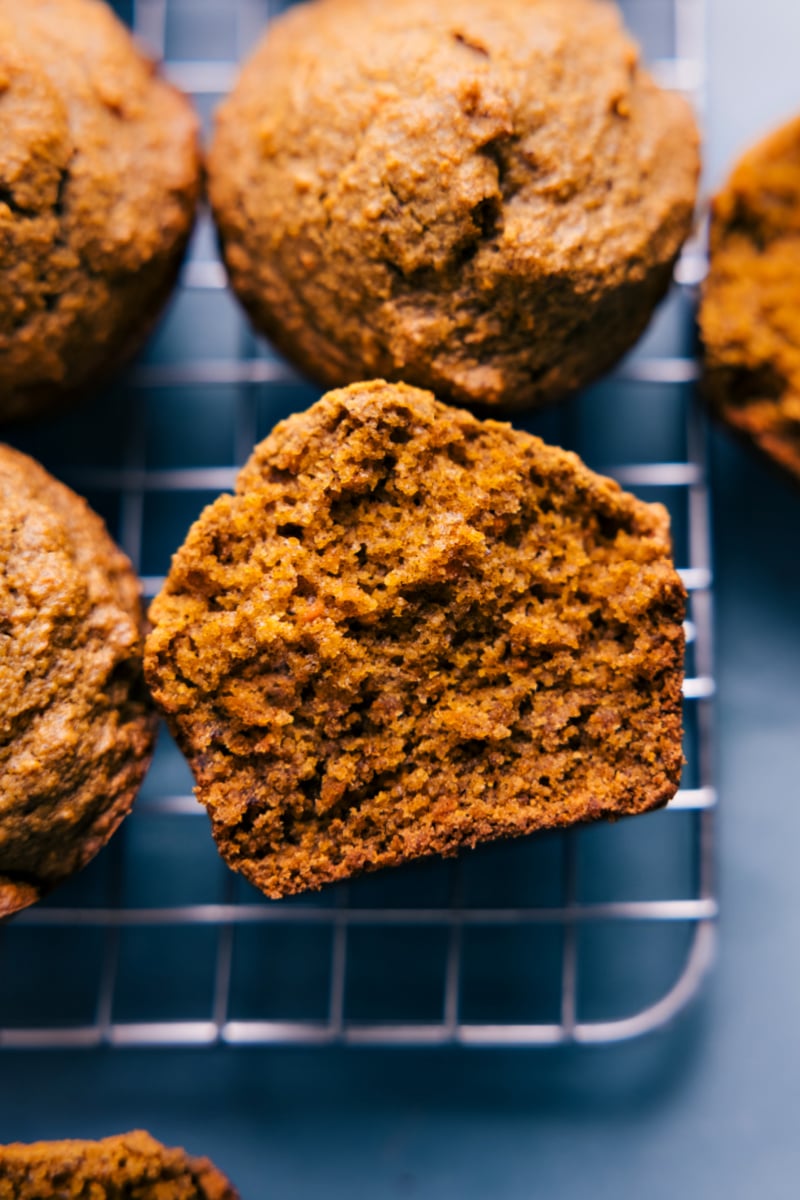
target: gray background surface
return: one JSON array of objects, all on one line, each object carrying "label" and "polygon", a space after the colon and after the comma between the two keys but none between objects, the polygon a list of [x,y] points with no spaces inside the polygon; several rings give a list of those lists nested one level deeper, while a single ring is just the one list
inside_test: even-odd
[{"label": "gray background surface", "polygon": [[[672,1029],[634,1044],[608,1049],[531,1052],[272,1050],[11,1055],[0,1058],[0,1140],[101,1135],[143,1125],[161,1139],[210,1154],[234,1178],[246,1200],[262,1197],[479,1197],[483,1198],[648,1196],[649,1200],[705,1196],[795,1198],[800,1174],[800,956],[798,952],[800,809],[800,495],[723,436],[713,435],[717,584],[720,782],[723,802],[720,856],[723,917],[718,965],[701,999]],[[795,0],[711,0],[708,177],[713,186],[741,146],[800,105],[800,7]]]}]

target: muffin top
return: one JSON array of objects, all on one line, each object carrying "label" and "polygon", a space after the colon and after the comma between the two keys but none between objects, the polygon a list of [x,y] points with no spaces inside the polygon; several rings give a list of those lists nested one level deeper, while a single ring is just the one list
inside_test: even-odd
[{"label": "muffin top", "polygon": [[700,327],[705,349],[705,389],[718,415],[800,482],[800,121],[797,117],[747,152],[714,202],[711,223],[711,261],[700,310]]},{"label": "muffin top", "polygon": [[507,834],[644,810],[671,798],[680,776],[683,588],[670,559],[668,515],[589,471],[577,457],[499,422],[480,422],[416,389],[376,381],[331,393],[306,412],[287,419],[258,447],[238,478],[235,495],[223,495],[201,515],[175,557],[164,589],[152,606],[145,669],[152,690],[187,754],[223,856],[271,896],[278,896],[375,867]]},{"label": "muffin top", "polygon": [[135,1196],[137,1200],[238,1200],[238,1195],[228,1181],[208,1159],[191,1157],[182,1149],[166,1148],[145,1132],[137,1131],[94,1141],[76,1139],[0,1146],[0,1200],[60,1200],[64,1197],[91,1196],[92,1200],[116,1200],[120,1197]]},{"label": "muffin top", "polygon": [[685,100],[660,90],[640,66],[638,50],[623,30],[616,7],[601,0],[436,0],[315,0],[292,9],[272,24],[219,113],[209,160],[209,190],[233,284],[256,323],[308,372],[330,386],[376,376],[419,384],[460,403],[522,407],[552,399],[602,372],[636,339],[668,284],[673,260],[690,228],[698,169],[698,135]]},{"label": "muffin top", "polygon": [[73,391],[130,351],[153,320],[172,283],[180,253],[191,227],[199,188],[197,121],[186,99],[155,76],[154,69],[106,4],[95,0],[0,0],[0,419],[12,418],[48,406],[59,393]]},{"label": "muffin top", "polygon": [[52,478],[33,459],[0,445],[0,730],[0,916],[25,906],[87,862],[107,840],[129,810],[153,748],[154,720],[141,679],[143,622],[137,582],[126,557],[114,546],[102,523],[83,500]]}]

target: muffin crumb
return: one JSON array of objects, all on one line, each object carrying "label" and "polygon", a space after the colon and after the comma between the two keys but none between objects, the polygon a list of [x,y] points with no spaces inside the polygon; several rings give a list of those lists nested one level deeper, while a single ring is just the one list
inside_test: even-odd
[{"label": "muffin crumb", "polygon": [[190,1157],[181,1149],[168,1149],[142,1130],[94,1141],[70,1140],[0,1146],[0,1200],[60,1200],[64,1197],[89,1197],[93,1200],[118,1200],[122,1197],[135,1196],[137,1200],[238,1200],[238,1195],[230,1183],[207,1158]]},{"label": "muffin crumb", "polygon": [[684,589],[671,561],[667,514],[661,506],[644,504],[586,468],[576,456],[494,421],[482,423],[414,388],[377,381],[330,393],[306,412],[289,418],[255,449],[235,488],[204,511],[175,557],[164,589],[152,606],[145,661],[147,680],[190,762],[222,856],[269,896],[277,897],[432,853],[448,854],[489,839],[644,811],[669,801],[680,779]]}]

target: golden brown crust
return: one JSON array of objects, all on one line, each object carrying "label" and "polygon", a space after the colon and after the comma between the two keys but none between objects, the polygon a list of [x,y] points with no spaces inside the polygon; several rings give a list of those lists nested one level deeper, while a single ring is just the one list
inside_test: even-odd
[{"label": "golden brown crust", "polygon": [[201,182],[196,119],[188,100],[160,79],[106,4],[93,0],[0,0],[0,421],[30,415],[86,388],[132,353],[151,326],[170,291],[192,226]]},{"label": "golden brown crust", "polygon": [[691,227],[698,168],[698,139],[693,117],[683,99],[661,92],[639,65],[637,50],[622,30],[616,8],[599,0],[438,0],[320,0],[296,7],[272,24],[219,113],[209,160],[209,189],[231,281],[256,325],[307,372],[329,387],[376,376],[418,384],[459,403],[525,408],[556,398],[604,372],[634,343],[669,284],[674,260]]},{"label": "golden brown crust", "polygon": [[711,262],[700,311],[700,327],[705,349],[704,390],[716,414],[736,432],[741,434],[800,483],[800,121],[798,117],[770,135],[744,155],[714,203],[711,224]]},{"label": "golden brown crust", "polygon": [[644,504],[586,468],[577,457],[496,422],[480,422],[416,389],[374,381],[331,393],[309,410],[278,425],[240,473],[235,496],[221,496],[198,520],[175,557],[165,588],[153,604],[144,665],[148,681],[189,759],[221,852],[229,863],[274,898],[433,852],[447,854],[486,839],[646,810],[670,799],[680,777],[684,589],[670,561],[668,518],[661,506]]},{"label": "golden brown crust", "polygon": [[0,1146],[0,1200],[59,1200],[63,1197],[90,1197],[94,1200],[117,1200],[135,1196],[137,1200],[238,1200],[238,1194],[230,1183],[208,1159],[191,1157],[184,1150],[165,1147],[145,1132],[135,1131],[95,1141],[69,1140]]},{"label": "golden brown crust", "polygon": [[4,647],[0,662],[0,917],[24,907],[89,861],[110,837],[130,809],[152,753],[156,721],[143,686],[141,664],[144,625],[137,582],[127,558],[114,546],[103,524],[86,503],[25,455],[0,445],[0,637]]}]

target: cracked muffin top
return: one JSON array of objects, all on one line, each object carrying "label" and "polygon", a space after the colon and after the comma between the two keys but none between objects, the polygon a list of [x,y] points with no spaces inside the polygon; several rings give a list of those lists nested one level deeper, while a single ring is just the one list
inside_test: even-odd
[{"label": "cracked muffin top", "polygon": [[800,484],[800,118],[793,119],[747,152],[714,202],[711,221],[710,268],[704,289],[699,319],[705,354],[703,387],[716,413],[731,429],[741,434]]},{"label": "cracked muffin top", "polygon": [[190,1157],[184,1150],[165,1147],[145,1132],[135,1131],[94,1141],[76,1139],[28,1144],[16,1143],[0,1147],[0,1200],[64,1200],[68,1197],[89,1197],[93,1200],[118,1200],[127,1196],[139,1200],[238,1200],[238,1195],[230,1183],[207,1158]]},{"label": "cracked muffin top", "polygon": [[0,0],[0,421],[21,417],[54,406],[64,394],[78,392],[112,370],[138,346],[170,292],[193,221],[200,181],[196,119],[187,100],[159,78],[111,10],[98,0]]},{"label": "cracked muffin top", "polygon": [[586,468],[576,456],[494,421],[481,422],[412,387],[373,382],[330,393],[309,410],[278,425],[240,472],[235,495],[223,495],[201,515],[175,557],[164,589],[152,606],[145,661],[147,680],[188,758],[220,849],[227,862],[272,897],[493,838],[640,812],[664,803],[675,793],[680,775],[684,589],[671,561],[667,513],[660,505],[647,505]]},{"label": "cracked muffin top", "polygon": [[645,71],[613,5],[600,0],[316,0],[297,6],[273,23],[220,110],[209,158],[209,189],[232,284],[255,322],[300,367],[329,387],[377,376],[424,386],[457,403],[525,408],[556,398],[602,373],[636,340],[668,286],[675,257],[690,230],[698,171],[698,134],[686,101],[660,90]]},{"label": "cracked muffin top", "polygon": [[156,722],[141,679],[143,624],[138,584],[127,558],[114,546],[103,524],[86,503],[27,456],[0,445],[0,841],[0,918],[31,903],[88,862],[110,837],[130,809],[152,753]]}]

